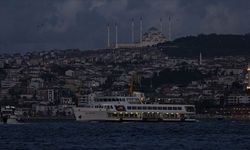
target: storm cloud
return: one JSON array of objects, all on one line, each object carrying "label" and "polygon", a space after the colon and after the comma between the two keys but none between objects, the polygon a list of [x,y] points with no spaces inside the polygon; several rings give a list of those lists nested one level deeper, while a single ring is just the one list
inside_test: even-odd
[{"label": "storm cloud", "polygon": [[[65,49],[70,48],[89,49],[104,48],[106,45],[106,25],[111,24],[111,40],[114,41],[114,25],[117,21],[119,28],[119,42],[130,42],[130,22],[131,18],[135,18],[135,28],[139,29],[139,17],[143,16],[143,30],[145,31],[152,26],[159,27],[159,19],[163,18],[163,31],[166,36],[168,32],[168,19],[171,15],[173,28],[173,38],[190,35],[196,35],[202,33],[239,34],[249,33],[250,23],[250,0],[210,0],[208,1],[202,0],[115,0],[35,0],[0,0],[0,53],[11,52],[17,52],[34,51],[52,49]],[[139,37],[139,32],[137,31],[135,36]]]}]

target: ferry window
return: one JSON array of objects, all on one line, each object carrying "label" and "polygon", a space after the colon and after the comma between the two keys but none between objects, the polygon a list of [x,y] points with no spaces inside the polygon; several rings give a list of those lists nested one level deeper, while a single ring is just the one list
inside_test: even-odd
[{"label": "ferry window", "polygon": [[177,110],[177,107],[173,107],[173,110]]},{"label": "ferry window", "polygon": [[111,104],[111,109],[113,109],[113,106]]},{"label": "ferry window", "polygon": [[178,107],[178,110],[182,110],[182,108],[180,107]]},{"label": "ferry window", "polygon": [[148,110],[152,110],[152,106],[151,108],[149,105]]},{"label": "ferry window", "polygon": [[168,107],[168,110],[172,110],[172,107]]},{"label": "ferry window", "polygon": [[130,110],[131,110],[131,106],[128,106],[127,109]]},{"label": "ferry window", "polygon": [[141,110],[143,108],[139,106],[138,105],[138,110]]},{"label": "ferry window", "polygon": [[167,110],[167,107],[163,107],[163,110]]},{"label": "ferry window", "polygon": [[148,108],[145,106],[143,106],[143,110],[146,110]]},{"label": "ferry window", "polygon": [[158,108],[154,107],[153,106],[153,110],[156,110]]},{"label": "ferry window", "polygon": [[162,107],[158,107],[158,110],[162,110]]},{"label": "ferry window", "polygon": [[137,108],[134,106],[132,106],[133,111],[135,109]]}]

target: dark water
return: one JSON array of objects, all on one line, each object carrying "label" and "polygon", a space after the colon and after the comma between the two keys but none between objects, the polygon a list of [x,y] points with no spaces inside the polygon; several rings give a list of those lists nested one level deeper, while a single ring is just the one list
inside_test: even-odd
[{"label": "dark water", "polygon": [[36,123],[28,124],[6,125],[0,125],[0,150],[9,149],[21,149],[26,150],[41,149],[67,149],[71,150],[90,149],[180,149],[178,150],[187,149],[208,150],[227,149],[225,150],[233,149],[237,150],[250,149],[250,122],[238,121],[233,122],[231,121],[203,121],[195,123],[79,123],[75,122],[69,123]]}]

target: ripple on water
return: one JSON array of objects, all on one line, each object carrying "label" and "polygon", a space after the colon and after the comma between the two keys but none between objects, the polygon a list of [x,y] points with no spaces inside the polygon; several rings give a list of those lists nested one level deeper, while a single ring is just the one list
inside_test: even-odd
[{"label": "ripple on water", "polygon": [[250,130],[249,128],[250,122],[238,121],[234,122],[226,121],[217,122],[219,121],[203,121],[195,123],[79,123],[75,122],[69,123],[39,123],[15,125],[0,125],[0,149],[46,149],[119,149],[196,149],[203,149],[207,150],[212,149],[248,149],[250,137]]}]

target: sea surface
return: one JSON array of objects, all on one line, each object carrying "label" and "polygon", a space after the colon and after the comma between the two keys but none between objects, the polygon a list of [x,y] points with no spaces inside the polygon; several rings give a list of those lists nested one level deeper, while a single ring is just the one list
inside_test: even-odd
[{"label": "sea surface", "polygon": [[0,150],[11,150],[15,149],[22,150],[54,150],[58,149],[67,150],[98,149],[113,149],[118,150],[129,149],[153,149],[176,150],[223,150],[239,150],[250,149],[250,121],[199,121],[201,122],[189,123],[182,122],[176,123],[140,123],[136,122],[128,123],[90,123],[68,122],[55,123],[51,122],[35,123],[29,123],[9,125],[8,124],[0,125]]}]

